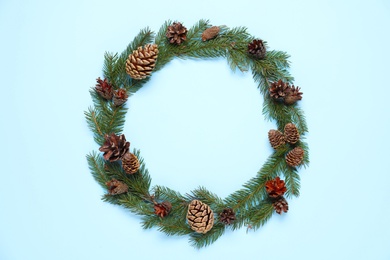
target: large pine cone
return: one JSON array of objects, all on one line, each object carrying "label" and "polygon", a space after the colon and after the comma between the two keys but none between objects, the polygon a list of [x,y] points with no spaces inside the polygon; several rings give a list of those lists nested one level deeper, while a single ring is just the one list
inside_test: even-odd
[{"label": "large pine cone", "polygon": [[109,100],[111,100],[113,96],[113,90],[112,86],[108,83],[107,79],[101,80],[100,77],[96,80],[97,82],[97,83],[95,87],[96,92],[101,96],[106,99]]},{"label": "large pine cone", "polygon": [[286,140],[285,136],[280,131],[271,129],[268,133],[268,137],[271,145],[274,149],[278,149],[281,146],[285,144]]},{"label": "large pine cone", "polygon": [[128,192],[128,187],[126,184],[115,179],[112,179],[112,180],[106,183],[107,188],[110,195],[115,195],[122,194]]},{"label": "large pine cone", "polygon": [[297,102],[297,101],[302,99],[302,92],[300,92],[300,88],[293,85],[292,85],[289,92],[288,93],[284,100],[285,104],[290,105],[291,105]]},{"label": "large pine cone", "polygon": [[282,212],[287,213],[288,209],[288,203],[284,197],[282,196],[278,197],[273,203],[273,206],[275,210],[278,214],[281,214]]},{"label": "large pine cone", "polygon": [[266,49],[264,44],[262,40],[253,40],[252,42],[248,44],[248,53],[255,57],[255,58],[260,59],[264,59],[266,55]]},{"label": "large pine cone", "polygon": [[278,101],[284,101],[285,96],[290,92],[290,87],[289,83],[285,82],[284,82],[281,80],[279,80],[279,81],[271,83],[271,85],[269,91],[271,98]]},{"label": "large pine cone", "polygon": [[213,26],[207,29],[203,32],[201,37],[202,39],[202,41],[206,41],[214,38],[218,35],[220,31],[220,27],[216,26]]},{"label": "large pine cone", "polygon": [[270,198],[276,198],[283,195],[286,191],[285,182],[278,177],[275,178],[275,179],[267,181],[265,185],[266,190]]},{"label": "large pine cone", "polygon": [[214,219],[213,211],[211,209],[208,205],[198,200],[193,200],[189,205],[187,215],[187,219],[190,226],[192,230],[196,231],[195,232],[204,234],[208,232],[213,227]]},{"label": "large pine cone", "polygon": [[146,44],[148,45],[138,47],[138,49],[133,51],[129,56],[126,62],[126,71],[128,75],[132,78],[138,80],[143,79],[150,75],[155,66],[156,61],[158,56],[158,46],[155,44]]},{"label": "large pine cone", "polygon": [[229,225],[236,219],[235,214],[235,212],[230,208],[226,208],[220,213],[219,218],[220,222],[224,223],[225,225]]},{"label": "large pine cone", "polygon": [[133,174],[137,172],[140,166],[140,164],[138,158],[133,154],[128,152],[123,156],[122,161],[122,166],[124,170],[127,174]]},{"label": "large pine cone", "polygon": [[304,150],[300,147],[295,147],[294,149],[287,153],[286,158],[286,162],[289,166],[294,167],[295,167],[301,164],[303,160],[304,156]]},{"label": "large pine cone", "polygon": [[180,22],[176,22],[169,26],[168,26],[166,34],[166,36],[171,44],[175,44],[179,45],[183,42],[186,41],[187,28],[183,26]]},{"label": "large pine cone", "polygon": [[116,91],[115,92],[113,98],[113,102],[115,106],[119,106],[123,104],[127,101],[128,97],[128,95],[125,88],[121,88]]},{"label": "large pine cone", "polygon": [[298,142],[300,137],[297,127],[292,123],[289,123],[285,125],[284,132],[285,138],[286,136],[286,141],[292,144],[294,144]]},{"label": "large pine cone", "polygon": [[126,141],[126,139],[124,135],[123,134],[119,136],[118,136],[113,133],[105,136],[105,141],[103,145],[98,149],[102,152],[104,152],[103,156],[105,160],[110,160],[108,161],[113,162],[122,159],[123,156],[129,151],[130,143]]}]

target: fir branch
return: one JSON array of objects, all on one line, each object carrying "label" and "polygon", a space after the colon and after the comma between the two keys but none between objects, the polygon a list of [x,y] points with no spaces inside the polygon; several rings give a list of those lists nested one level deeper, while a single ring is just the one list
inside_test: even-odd
[{"label": "fir branch", "polygon": [[101,145],[104,141],[104,134],[101,129],[101,119],[100,114],[97,110],[92,108],[93,107],[89,107],[88,109],[89,110],[84,112],[87,122],[88,126],[90,129],[94,134],[94,139],[97,144]]},{"label": "fir branch", "polygon": [[300,140],[297,145],[298,146],[300,146],[305,151],[303,161],[301,165],[302,166],[306,168],[309,164],[310,163],[309,154],[309,148],[307,143],[303,141],[304,137],[302,136],[301,136]]},{"label": "fir branch", "polygon": [[124,125],[125,121],[125,117],[127,112],[127,107],[123,105],[118,107],[111,103],[108,117],[110,118],[107,125],[106,126],[106,133],[121,133],[123,130]]},{"label": "fir branch", "polygon": [[196,199],[201,201],[205,203],[215,210],[220,211],[222,211],[225,207],[225,205],[222,199],[215,194],[209,191],[204,187],[200,187],[191,192],[193,194],[187,194],[187,198],[192,201],[192,200]]},{"label": "fir branch", "polygon": [[113,87],[115,89],[116,89],[123,84],[121,84],[119,78],[119,74],[118,67],[114,65],[117,63],[118,59],[118,54],[116,53],[114,54],[107,52],[104,55],[103,75]]},{"label": "fir branch", "polygon": [[285,183],[287,189],[286,194],[285,192],[287,198],[291,198],[293,196],[297,197],[299,196],[300,182],[300,178],[297,172],[297,169],[292,167],[286,167],[288,168],[284,171]]},{"label": "fir branch", "polygon": [[170,44],[167,39],[166,34],[168,27],[173,23],[169,20],[163,24],[163,25],[158,32],[155,39],[155,43],[156,45],[157,43],[159,52],[157,60],[154,71],[158,71],[159,70],[166,64],[174,58],[175,54],[175,50],[177,46]]},{"label": "fir branch", "polygon": [[285,165],[284,157],[279,155],[275,153],[269,157],[267,161],[258,172],[258,175],[243,185],[243,188],[235,192],[228,196],[225,200],[226,205],[230,206],[235,210],[241,209],[240,210],[250,207],[259,203],[267,196],[265,189],[265,183],[269,180],[275,178],[283,169],[283,164]]},{"label": "fir branch", "polygon": [[200,19],[193,27],[192,27],[188,30],[187,35],[187,42],[198,40],[199,42],[201,39],[201,35],[205,29],[206,30],[209,26],[209,20]]},{"label": "fir branch", "polygon": [[295,104],[294,105],[286,106],[285,107],[285,114],[288,114],[291,119],[290,123],[291,122],[293,122],[297,127],[300,134],[302,135],[309,131],[306,123],[306,121],[303,110]]},{"label": "fir branch", "polygon": [[107,176],[104,169],[104,162],[102,158],[95,152],[92,152],[86,156],[91,173],[96,181],[106,190],[107,188],[105,183],[111,179],[107,177]]},{"label": "fir branch", "polygon": [[[122,198],[118,198],[118,204],[122,205],[133,213],[142,216],[147,216],[153,214],[152,205],[151,207],[152,204],[147,202],[147,201],[141,199],[140,197],[134,196],[130,193],[126,194],[123,194]],[[119,195],[114,195],[117,196]]]},{"label": "fir branch", "polygon": [[190,238],[190,244],[195,247],[199,249],[201,248],[209,245],[216,241],[218,238],[222,236],[225,230],[225,225],[218,223],[219,224],[214,224],[213,228],[208,232],[206,234],[194,233],[196,232],[191,233]]},{"label": "fir branch", "polygon": [[250,212],[246,213],[248,217],[248,222],[249,226],[255,230],[264,225],[271,217],[274,211],[274,209],[271,201],[267,199],[264,199],[257,207],[253,207]]}]

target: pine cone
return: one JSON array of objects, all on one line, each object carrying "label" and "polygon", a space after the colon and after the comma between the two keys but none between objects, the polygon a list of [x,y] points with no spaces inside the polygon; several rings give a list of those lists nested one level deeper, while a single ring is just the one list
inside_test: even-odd
[{"label": "pine cone", "polygon": [[284,134],[288,143],[294,144],[298,142],[300,137],[297,127],[292,123],[288,123],[287,125],[286,123],[284,130]]},{"label": "pine cone", "polygon": [[290,89],[290,90],[286,96],[284,100],[285,104],[290,105],[291,105],[297,102],[297,101],[302,99],[302,92],[300,92],[300,88],[293,85],[292,85]]},{"label": "pine cone", "polygon": [[162,203],[158,203],[154,205],[155,214],[163,218],[164,217],[168,215],[172,208],[172,206],[170,202],[168,201],[163,201]]},{"label": "pine cone", "polygon": [[289,166],[294,167],[295,167],[301,164],[303,160],[304,156],[304,150],[300,147],[295,147],[295,148],[288,153],[287,152],[286,158],[286,162]]},{"label": "pine cone", "polygon": [[250,43],[248,45],[248,53],[255,57],[257,59],[264,59],[266,55],[266,48],[262,40],[258,39],[260,40],[254,40]]},{"label": "pine cone", "polygon": [[118,136],[113,133],[109,135],[105,134],[105,139],[106,139],[103,145],[98,149],[102,152],[104,152],[103,156],[105,160],[110,160],[108,161],[113,162],[119,160],[129,151],[130,143],[126,141],[125,137],[123,134],[119,136]]},{"label": "pine cone", "polygon": [[189,205],[187,215],[187,219],[190,226],[192,230],[196,231],[195,232],[204,234],[208,232],[213,227],[214,219],[213,211],[211,209],[208,205],[198,200],[193,200]]},{"label": "pine cone", "polygon": [[111,100],[113,96],[113,89],[111,85],[107,82],[107,79],[101,80],[100,77],[96,79],[97,83],[95,87],[95,90],[99,95],[108,100]]},{"label": "pine cone", "polygon": [[128,187],[126,184],[115,179],[110,180],[112,181],[106,182],[107,189],[108,188],[109,195],[115,195],[122,194],[128,192]]},{"label": "pine cone", "polygon": [[273,206],[275,210],[278,214],[281,214],[283,210],[283,212],[287,213],[288,209],[288,203],[284,197],[282,195],[273,202]]},{"label": "pine cone", "polygon": [[286,82],[286,83],[281,80],[279,80],[279,81],[271,83],[271,85],[269,90],[271,98],[278,101],[284,101],[285,97],[290,91],[290,87],[289,83]]},{"label": "pine cone", "polygon": [[127,89],[121,88],[116,91],[115,92],[113,98],[113,102],[115,106],[119,106],[123,104],[127,101],[128,96],[126,90]]},{"label": "pine cone", "polygon": [[230,208],[226,208],[220,213],[219,218],[220,222],[224,223],[225,225],[229,225],[236,219],[235,214],[235,212]]},{"label": "pine cone", "polygon": [[201,37],[202,39],[202,41],[206,41],[214,38],[218,35],[220,31],[220,27],[216,26],[213,26],[207,29],[203,32]]},{"label": "pine cone", "polygon": [[128,152],[123,156],[122,161],[122,166],[124,170],[127,174],[133,174],[137,172],[140,166],[140,164],[138,158],[133,154],[129,152]]},{"label": "pine cone", "polygon": [[145,78],[150,75],[155,66],[156,61],[158,56],[158,46],[155,44],[146,44],[148,45],[138,47],[138,49],[133,51],[129,56],[126,62],[126,71],[129,76],[134,79],[140,80]]},{"label": "pine cone", "polygon": [[180,22],[176,22],[169,26],[168,26],[166,34],[166,36],[171,44],[175,44],[179,45],[183,42],[186,41],[187,28],[183,26]]},{"label": "pine cone", "polygon": [[286,140],[285,136],[280,131],[276,130],[270,130],[268,133],[268,135],[269,141],[271,145],[274,149],[278,149],[281,146],[285,144]]},{"label": "pine cone", "polygon": [[275,178],[275,179],[267,181],[265,185],[266,190],[270,198],[276,198],[283,195],[286,191],[285,182],[278,177]]}]

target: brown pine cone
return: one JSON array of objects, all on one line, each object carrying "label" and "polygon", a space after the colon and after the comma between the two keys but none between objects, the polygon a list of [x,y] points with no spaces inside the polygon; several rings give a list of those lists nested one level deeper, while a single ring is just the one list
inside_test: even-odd
[{"label": "brown pine cone", "polygon": [[287,213],[288,209],[288,203],[284,197],[283,196],[279,196],[273,203],[273,206],[276,212],[276,213],[281,214],[282,212]]},{"label": "brown pine cone", "polygon": [[128,97],[126,90],[127,89],[121,88],[116,91],[115,92],[113,98],[113,102],[115,106],[119,106],[123,104],[127,101]]},{"label": "brown pine cone", "polygon": [[279,81],[271,83],[271,87],[270,85],[269,91],[271,98],[278,101],[284,101],[285,97],[290,91],[290,87],[289,83],[285,82],[284,82],[281,80],[279,80]]},{"label": "brown pine cone", "polygon": [[280,131],[271,129],[268,133],[268,135],[269,141],[271,145],[274,149],[277,149],[281,146],[285,144],[286,140],[285,136]]},{"label": "brown pine cone", "polygon": [[104,152],[103,156],[105,160],[110,160],[108,161],[113,162],[122,159],[123,156],[129,151],[130,143],[126,141],[125,135],[121,134],[123,135],[118,136],[113,133],[109,134],[111,135],[105,135],[105,140],[104,144],[98,149],[102,152]]},{"label": "brown pine cone", "polygon": [[128,152],[123,156],[122,161],[122,166],[124,170],[127,174],[133,174],[137,172],[140,166],[140,164],[138,158],[133,154],[129,152]]},{"label": "brown pine cone", "polygon": [[99,95],[108,100],[111,100],[113,96],[113,90],[112,86],[108,83],[107,79],[101,80],[100,77],[96,79],[97,83],[95,87],[95,90]]},{"label": "brown pine cone", "polygon": [[155,44],[146,44],[148,45],[138,47],[138,49],[133,51],[129,56],[126,62],[126,71],[129,76],[134,79],[140,80],[145,78],[151,74],[155,66],[156,61],[158,56],[158,46]]},{"label": "brown pine cone", "polygon": [[218,35],[220,31],[220,27],[216,26],[213,26],[207,29],[203,32],[201,37],[202,39],[202,41],[206,41],[214,38]]},{"label": "brown pine cone", "polygon": [[284,101],[286,105],[291,105],[297,102],[297,101],[302,99],[302,92],[300,92],[300,88],[293,85],[292,85],[289,92],[288,93],[285,97]]},{"label": "brown pine cone", "polygon": [[214,216],[213,212],[210,207],[206,204],[198,200],[193,200],[189,205],[187,213],[187,219],[190,226],[192,230],[196,231],[195,232],[204,234],[208,232],[213,226],[214,220]]},{"label": "brown pine cone", "polygon": [[292,123],[288,123],[287,125],[286,123],[284,130],[284,134],[288,143],[294,144],[298,142],[300,137],[297,127]]},{"label": "brown pine cone", "polygon": [[286,162],[289,166],[294,167],[295,167],[301,164],[303,160],[304,156],[304,150],[300,147],[295,147],[294,149],[287,153],[286,158]]},{"label": "brown pine cone", "polygon": [[224,223],[225,225],[229,225],[236,219],[235,214],[235,212],[230,208],[226,208],[220,213],[219,218],[220,222]]},{"label": "brown pine cone", "polygon": [[285,182],[278,177],[275,178],[275,179],[267,181],[265,185],[266,190],[270,198],[276,198],[283,195],[286,191]]},{"label": "brown pine cone", "polygon": [[164,201],[161,203],[156,203],[154,206],[155,214],[163,218],[164,217],[168,215],[172,208],[172,204],[168,201]]},{"label": "brown pine cone", "polygon": [[187,28],[183,26],[180,22],[176,22],[169,26],[168,26],[166,34],[166,36],[171,44],[174,44],[179,45],[183,42],[186,41]]},{"label": "brown pine cone", "polygon": [[262,40],[258,39],[260,40],[254,40],[250,43],[248,45],[248,53],[253,56],[257,59],[264,59],[266,55],[266,48]]},{"label": "brown pine cone", "polygon": [[110,180],[112,181],[106,182],[107,189],[108,188],[109,195],[115,195],[122,194],[128,192],[128,187],[126,184],[115,179]]}]

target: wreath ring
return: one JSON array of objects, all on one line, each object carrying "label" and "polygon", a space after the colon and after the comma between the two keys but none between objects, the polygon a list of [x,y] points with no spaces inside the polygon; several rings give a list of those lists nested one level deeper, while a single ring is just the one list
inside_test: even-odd
[{"label": "wreath ring", "polygon": [[[298,168],[309,164],[308,146],[303,137],[308,131],[303,111],[296,103],[303,97],[299,87],[291,86],[293,79],[288,70],[290,65],[287,52],[269,50],[267,43],[248,34],[246,27],[229,28],[225,26],[211,26],[207,20],[201,20],[189,29],[178,22],[166,21],[156,35],[148,28],[142,30],[121,54],[105,53],[103,72],[104,80],[98,78],[96,86],[90,90],[93,104],[85,113],[88,125],[94,135],[94,139],[103,154],[94,151],[87,155],[88,164],[93,177],[107,192],[103,197],[104,201],[127,208],[132,212],[141,216],[143,228],[148,229],[154,227],[168,235],[189,235],[191,245],[198,248],[209,245],[215,241],[229,228],[235,230],[245,226],[254,230],[265,224],[275,212],[279,214],[288,212],[288,204],[286,198],[299,195],[300,183]],[[225,57],[232,70],[251,71],[260,91],[264,98],[263,113],[266,119],[275,121],[277,129],[268,131],[269,144],[275,149],[255,176],[244,184],[242,188],[223,199],[202,186],[184,195],[167,187],[157,185],[151,188],[151,178],[139,151],[135,148],[130,153],[130,144],[122,133],[127,109],[126,100],[146,83],[152,74],[176,57],[181,58],[206,58]]]}]

